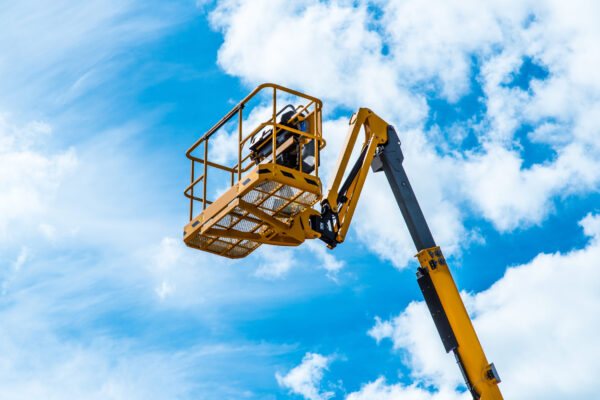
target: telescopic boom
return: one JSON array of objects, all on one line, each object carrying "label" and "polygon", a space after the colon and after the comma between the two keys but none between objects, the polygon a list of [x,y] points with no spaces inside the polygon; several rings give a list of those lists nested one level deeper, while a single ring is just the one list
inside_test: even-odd
[{"label": "telescopic boom", "polygon": [[[350,118],[350,125],[345,144],[339,156],[334,178],[331,183],[327,196],[321,204],[322,210],[321,215],[311,217],[311,227],[321,234],[320,238],[331,248],[343,242],[370,166],[376,172],[384,172],[417,250],[417,256],[420,266],[417,271],[417,280],[446,351],[453,352],[467,387],[474,399],[489,400],[501,400],[502,396],[498,387],[500,378],[493,364],[488,362],[440,248],[436,245],[402,164],[404,159],[399,139],[393,127],[385,122],[370,110],[362,108]],[[359,157],[341,187],[339,187],[362,124],[365,129],[365,139]]]}]

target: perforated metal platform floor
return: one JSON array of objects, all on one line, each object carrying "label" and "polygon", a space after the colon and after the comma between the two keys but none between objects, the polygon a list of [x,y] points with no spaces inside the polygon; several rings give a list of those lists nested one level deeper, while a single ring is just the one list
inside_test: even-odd
[{"label": "perforated metal platform floor", "polygon": [[[293,218],[307,208],[311,207],[321,199],[321,183],[317,177],[277,165],[269,164],[255,168],[242,182],[233,186],[215,202],[211,204],[187,225],[184,230],[184,241],[189,246],[231,258],[240,258],[246,256],[262,244],[274,238],[282,226],[289,227]],[[277,239],[284,242],[286,238]],[[290,245],[294,245],[290,238]]]}]

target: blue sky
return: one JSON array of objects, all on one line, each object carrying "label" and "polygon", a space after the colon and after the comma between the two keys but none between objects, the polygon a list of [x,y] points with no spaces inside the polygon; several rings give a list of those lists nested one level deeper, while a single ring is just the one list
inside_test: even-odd
[{"label": "blue sky", "polygon": [[229,261],[184,247],[180,236],[189,210],[182,192],[190,179],[185,150],[255,86],[268,80],[303,91],[324,100],[324,135],[328,143],[322,157],[325,181],[340,148],[350,114],[360,106],[369,107],[398,128],[406,158],[405,165],[437,242],[443,247],[489,360],[494,361],[503,380],[500,388],[508,399],[593,397],[600,389],[594,374],[600,355],[595,333],[600,329],[600,95],[598,5],[589,0],[566,5],[550,1],[430,2],[384,0],[370,1],[198,1],[152,2],[124,1],[29,1],[14,3],[0,10],[0,260],[0,388],[1,398],[180,399],[468,399],[452,357],[445,354],[415,281],[414,248],[382,175],[370,175],[347,241],[332,252],[315,242],[291,249],[262,247],[245,260]]}]

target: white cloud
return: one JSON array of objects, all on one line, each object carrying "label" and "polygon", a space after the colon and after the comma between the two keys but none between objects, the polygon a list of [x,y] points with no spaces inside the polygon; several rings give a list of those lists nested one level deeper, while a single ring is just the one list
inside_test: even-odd
[{"label": "white cloud", "polygon": [[[91,1],[83,3],[61,0],[50,3],[35,0],[15,3],[0,9],[0,25],[4,28],[0,42],[0,90],[4,95],[0,101],[0,197],[0,236],[6,243],[20,241],[22,233],[47,241],[57,242],[63,239],[86,238],[96,244],[100,241],[124,244],[123,237],[132,237],[123,227],[133,227],[129,204],[142,197],[141,181],[149,181],[140,168],[142,158],[136,152],[143,141],[122,145],[127,138],[147,127],[147,113],[143,118],[111,127],[117,115],[103,107],[118,107],[123,100],[123,92],[102,93],[103,89],[119,82],[117,73],[137,58],[128,53],[130,49],[158,38],[176,24],[194,15],[195,8],[182,2],[174,2],[168,5],[131,0],[119,1]],[[138,89],[148,86],[145,82],[127,82]],[[135,79],[158,79],[141,73]],[[191,13],[181,13],[185,6]],[[124,93],[129,90],[121,85]],[[134,210],[140,210],[138,202]]]},{"label": "white cloud", "polygon": [[[584,48],[590,37],[600,37],[600,30],[586,15],[597,11],[597,3],[583,1],[572,7],[557,2],[535,2],[526,7],[531,13],[531,23],[526,25],[504,24],[512,33],[501,42],[501,50],[483,63],[481,77],[486,98],[488,131],[481,134],[484,151],[468,160],[474,169],[483,164],[494,165],[498,172],[506,166],[501,178],[494,179],[483,174],[476,178],[466,180],[464,186],[469,189],[468,198],[473,200],[484,216],[489,219],[502,231],[541,222],[551,209],[549,205],[552,198],[577,193],[586,193],[597,190],[600,179],[596,165],[600,151],[596,141],[590,143],[590,138],[598,135],[598,125],[585,122],[595,120],[594,110],[598,108],[598,97],[590,94],[599,90],[600,74],[597,69],[578,67],[584,58],[588,62],[598,55]],[[542,81],[532,79],[528,91],[504,86],[519,70],[524,57],[528,57],[548,70],[548,78]],[[520,165],[525,159],[515,133],[523,124],[533,125],[534,131],[529,136],[534,146],[542,151],[552,149],[554,155],[545,160],[537,161],[529,169]],[[502,152],[510,156],[503,161],[497,158]],[[514,17],[520,14],[510,12]],[[518,206],[515,199],[520,199]]]},{"label": "white cloud", "polygon": [[[540,254],[527,264],[509,268],[503,277],[488,289],[476,294],[463,294],[467,306],[473,315],[473,323],[489,360],[494,362],[503,381],[500,386],[505,398],[518,399],[542,398],[549,399],[594,397],[600,388],[594,373],[600,366],[600,347],[596,339],[600,324],[597,316],[600,312],[600,215],[589,214],[580,223],[590,240],[584,248],[566,253]],[[460,383],[461,378],[451,355],[445,354],[424,302],[411,303],[399,316],[388,321],[379,320],[369,333],[379,342],[388,337],[396,348],[406,352],[406,363],[411,369],[411,375],[416,381],[434,385],[444,391]],[[396,389],[376,382],[361,389],[388,392]],[[459,392],[446,398],[458,398]]]},{"label": "white cloud", "polygon": [[393,111],[404,121],[415,122],[424,117],[423,101],[402,88],[402,83],[396,75],[393,63],[380,55],[383,44],[381,37],[368,29],[369,15],[365,6],[356,8],[344,6],[342,2],[323,3],[316,1],[297,2],[293,4],[283,1],[258,1],[248,2],[234,0],[221,2],[211,14],[212,25],[224,32],[225,42],[219,51],[218,63],[229,73],[240,76],[247,82],[281,82],[333,102],[354,108],[367,105],[382,112]]},{"label": "white cloud", "polygon": [[29,257],[29,251],[27,247],[23,246],[20,251],[19,255],[17,259],[13,264],[13,268],[17,271],[22,267]]},{"label": "white cloud", "polygon": [[[187,395],[190,387],[185,380],[186,371],[181,367],[188,361],[179,355],[171,356],[167,354],[134,351],[125,344],[99,340],[88,346],[65,343],[36,328],[33,332],[3,332],[1,346],[5,362],[0,364],[1,377],[0,385],[6,398],[17,399],[39,398],[60,399],[80,398],[95,399],[131,399],[174,398]],[[28,352],[28,347],[37,350]]]},{"label": "white cloud", "polygon": [[227,259],[185,247],[182,240],[165,236],[158,244],[149,248],[140,247],[139,263],[146,264],[150,280],[150,284],[154,286],[154,292],[166,305],[177,308],[186,308],[193,305],[197,307],[208,300],[212,302],[225,298],[228,294],[220,292],[227,284],[227,280],[232,281],[231,272],[228,267],[231,262]]},{"label": "white cloud", "polygon": [[[195,340],[196,345],[174,348],[158,348],[155,341],[148,343],[136,336],[124,335],[86,324],[90,313],[98,312],[98,302],[89,302],[89,298],[76,298],[85,305],[76,313],[61,314],[65,309],[74,306],[64,301],[56,304],[49,300],[48,291],[41,296],[35,293],[26,293],[28,300],[13,296],[11,302],[18,299],[18,304],[2,310],[3,329],[0,333],[0,349],[3,355],[0,365],[0,386],[4,398],[15,399],[45,398],[52,399],[72,399],[76,398],[121,400],[138,399],[152,399],[223,398],[227,399],[256,398],[239,384],[226,383],[222,376],[230,376],[232,369],[237,380],[249,371],[259,376],[272,373],[271,369],[263,367],[274,354],[289,351],[286,346],[277,347],[267,344],[201,343]],[[134,287],[130,285],[121,289],[128,292]],[[83,278],[80,274],[72,281],[77,282]],[[117,302],[128,301],[122,295]]]},{"label": "white cloud", "polygon": [[585,235],[592,238],[592,240],[596,241],[600,240],[600,215],[595,215],[591,213],[588,213],[585,218],[580,221],[580,225],[582,226]]},{"label": "white cloud", "polygon": [[[464,188],[468,195],[485,216],[494,221],[497,228],[503,231],[511,230],[522,224],[538,222],[548,213],[550,205],[550,195],[558,178],[566,179],[566,171],[560,169],[537,166],[530,169],[522,170],[522,160],[517,152],[508,150],[500,146],[490,146],[485,154],[473,156],[469,162],[464,165],[463,177],[465,184]],[[516,195],[498,196],[499,193],[511,193]]]},{"label": "white cloud", "polygon": [[126,57],[116,58],[132,45],[144,43],[156,38],[175,23],[189,17],[192,11],[183,14],[181,3],[172,2],[167,6],[159,2],[144,3],[135,0],[74,2],[67,0],[58,0],[50,3],[40,0],[34,0],[14,3],[0,10],[0,24],[3,28],[3,34],[0,38],[2,53],[0,60],[0,76],[10,79],[0,79],[0,88],[5,95],[0,102],[0,108],[14,110],[26,115],[32,110],[55,116],[64,116],[65,106],[111,78],[114,72],[126,62]]},{"label": "white cloud", "polygon": [[22,127],[15,126],[8,121],[6,117],[0,117],[0,188],[0,238],[6,241],[14,240],[17,232],[23,232],[24,226],[38,224],[43,221],[51,203],[57,192],[64,178],[73,171],[78,161],[74,150],[70,149],[66,151],[52,152],[42,150],[42,145],[46,143],[51,131],[50,127],[46,124],[38,122],[29,123]]},{"label": "white cloud", "polygon": [[[381,377],[376,380],[367,384],[363,385],[359,391],[351,393],[346,397],[346,400],[446,400],[457,399],[456,393],[451,392],[447,388],[433,393],[415,385],[406,386],[401,384],[386,384],[385,378]],[[470,399],[465,397],[464,400]]]},{"label": "white cloud", "polygon": [[255,272],[255,276],[267,279],[274,279],[281,278],[287,274],[288,272],[297,262],[293,251],[286,248],[280,248],[272,246],[264,245],[258,250],[260,253],[260,263]]},{"label": "white cloud", "polygon": [[[216,375],[229,377],[231,364],[242,365],[240,353],[264,352],[260,345],[248,350],[228,349],[235,362],[225,359],[227,367],[215,373],[214,360],[226,351],[207,343],[204,351],[177,342],[182,352],[157,348],[163,346],[162,334],[190,332],[178,325],[178,318],[166,317],[160,310],[184,308],[200,321],[226,319],[223,309],[214,304],[240,304],[240,299],[297,295],[295,290],[258,290],[247,282],[250,271],[242,267],[233,273],[223,259],[185,248],[180,240],[163,236],[178,233],[183,224],[181,208],[171,201],[181,192],[162,187],[173,182],[162,167],[175,164],[165,161],[164,148],[155,151],[140,136],[150,126],[146,117],[116,124],[111,113],[97,111],[100,103],[129,110],[132,105],[120,98],[128,88],[99,95],[110,84],[123,84],[123,80],[115,74],[135,58],[140,44],[146,43],[175,22],[191,16],[174,3],[123,1],[94,1],[82,3],[61,0],[50,3],[35,1],[14,3],[1,8],[0,67],[0,109],[11,111],[0,118],[0,239],[3,258],[1,273],[1,317],[4,326],[0,335],[0,390],[5,398],[35,398],[146,399],[215,397],[236,399],[253,394],[212,380]],[[138,89],[147,87],[146,82],[126,82]],[[64,143],[77,143],[74,150]]]},{"label": "white cloud", "polygon": [[[502,231],[544,220],[553,196],[587,193],[598,189],[598,52],[593,51],[598,35],[596,3],[472,2],[380,2],[384,16],[375,28],[367,7],[352,8],[346,3],[232,2],[222,2],[212,20],[224,32],[226,41],[218,58],[224,69],[251,83],[276,80],[324,98],[328,108],[369,106],[399,127],[407,157],[406,166],[436,237],[445,249],[458,248],[468,235],[462,226],[462,202],[467,202]],[[163,236],[171,228],[146,199],[162,202],[161,193],[122,145],[135,132],[143,131],[143,124],[102,131],[103,139],[86,141],[87,149],[68,150],[60,144],[69,138],[42,122],[14,123],[6,116],[0,127],[0,231],[6,240],[16,225],[53,239],[65,230],[91,246],[87,255],[64,255],[31,265],[38,246],[6,260],[18,273],[4,290],[0,347],[5,357],[0,364],[1,388],[16,397],[93,398],[184,398],[186,387],[180,363],[166,354],[148,355],[147,349],[130,349],[124,338],[88,343],[89,329],[80,340],[69,338],[67,330],[105,312],[133,308],[130,296],[143,300],[141,292],[161,299],[161,305],[199,309],[206,315],[212,303],[229,304],[261,296],[282,298],[298,291],[261,286],[249,285],[246,278],[254,272],[245,264],[235,271],[223,260],[183,247],[180,240]],[[591,215],[581,222],[587,235],[597,235],[585,249],[565,254],[541,255],[528,265],[511,269],[497,285],[477,296],[466,296],[488,354],[497,364],[508,395],[563,398],[571,395],[564,382],[578,386],[576,395],[594,396],[595,344],[597,301],[598,217]],[[22,114],[62,114],[64,106],[109,79],[119,55],[151,38],[173,22],[170,5],[145,7],[136,2],[34,2],[13,3],[0,11],[1,36],[0,83],[4,108]],[[471,153],[457,154],[454,141],[439,155],[427,132],[422,127],[427,112],[425,90],[453,102],[468,91],[469,77],[482,82],[486,113],[477,133],[480,144]],[[414,251],[382,175],[371,176],[361,207],[376,206],[357,211],[356,232],[378,254],[404,266]],[[371,333],[381,340],[390,336],[403,347],[415,350],[408,357],[418,379],[453,384],[460,380],[455,365],[445,357],[423,304],[414,304],[401,315],[420,335],[400,329],[394,321],[381,322]],[[535,126],[534,144],[553,148],[557,156],[524,169],[522,147],[515,144],[514,130],[524,122]],[[548,80],[531,82],[529,92],[504,87],[526,54],[550,70]],[[429,398],[422,390],[378,381],[364,386],[362,395],[413,393]],[[309,391],[320,383],[324,367],[312,358],[318,372],[293,381]],[[336,155],[344,132],[331,141],[329,126],[341,120],[326,122],[329,153]],[[283,276],[291,267],[272,258],[271,276]],[[471,56],[481,62],[481,73],[470,77]],[[331,271],[339,268],[339,262],[323,256]],[[53,196],[61,196],[61,205],[52,204]],[[89,130],[77,133],[82,137],[95,134]],[[379,54],[386,45],[390,55]],[[317,396],[330,395],[317,388]],[[495,183],[482,170],[497,178]],[[122,256],[137,251],[137,257]]]},{"label": "white cloud", "polygon": [[[267,304],[287,298],[307,295],[320,286],[315,283],[309,287],[303,286],[302,282],[283,279],[300,263],[291,249],[272,246],[263,246],[241,262],[186,247],[182,240],[170,237],[165,237],[148,246],[138,244],[127,252],[135,252],[135,257],[126,259],[130,266],[125,275],[118,278],[122,281],[135,282],[141,295],[159,301],[161,307],[186,310],[190,312],[198,312],[206,321],[218,321],[225,317],[218,312],[220,307],[233,306],[249,303],[257,305]],[[139,266],[144,264],[145,268],[140,270]]]},{"label": "white cloud", "polygon": [[326,247],[325,243],[318,241],[308,241],[307,246],[315,257],[316,257],[320,267],[324,268],[327,272],[329,277],[335,280],[338,272],[345,266],[345,262],[336,258],[333,252]]},{"label": "white cloud", "polygon": [[315,353],[306,353],[302,360],[302,363],[292,369],[285,375],[276,374],[277,381],[280,386],[289,389],[291,393],[297,394],[302,396],[307,400],[326,400],[334,396],[334,391],[321,391],[320,383],[323,378],[324,373],[333,359],[332,357],[328,357]]},{"label": "white cloud", "polygon": [[169,284],[165,281],[162,281],[161,285],[155,289],[156,294],[162,299],[166,298],[165,297],[173,292],[175,288]]},{"label": "white cloud", "polygon": [[1,293],[4,297],[9,289],[11,284],[18,276],[19,272],[27,260],[31,257],[29,248],[26,246],[22,246],[16,259],[12,264],[12,268],[3,270],[1,274],[2,278],[1,287]]},{"label": "white cloud", "polygon": [[[65,251],[55,258],[51,257],[37,246],[32,250],[24,245],[15,257],[8,276],[2,268],[3,279],[1,296],[3,329],[0,333],[0,349],[3,355],[0,365],[0,387],[4,397],[12,399],[42,398],[61,399],[79,398],[102,399],[136,399],[181,397],[187,393],[191,386],[187,381],[186,365],[191,359],[176,353],[150,350],[142,344],[95,325],[96,320],[119,303],[123,309],[116,308],[121,312],[132,304],[129,297],[122,294],[138,291],[139,287],[131,279],[127,285],[122,280],[128,280],[132,271],[114,267],[115,259],[95,262],[71,256]],[[121,290],[110,291],[121,282]],[[118,278],[106,283],[109,277]]]},{"label": "white cloud", "polygon": [[391,339],[395,350],[406,350],[403,361],[411,368],[411,378],[418,382],[422,382],[445,390],[454,388],[461,383],[460,374],[455,372],[456,364],[452,356],[446,354],[436,331],[425,304],[421,302],[413,302],[398,316],[389,321],[376,320],[376,324],[368,333],[379,342],[387,338]]},{"label": "white cloud", "polygon": [[[392,122],[401,127],[413,126],[423,121],[426,112],[424,97],[409,89],[413,82],[406,82],[405,77],[399,74],[398,60],[382,56],[383,38],[369,27],[371,17],[366,7],[352,8],[341,2],[322,3],[314,1],[293,8],[283,2],[232,2],[222,2],[212,16],[213,25],[224,31],[225,42],[219,53],[219,61],[226,71],[251,82],[274,81],[295,87],[323,98],[326,103],[326,111],[338,105],[351,108],[368,106],[384,117],[394,115]],[[359,238],[367,243],[369,248],[399,266],[405,266],[414,254],[414,249],[394,200],[382,176],[372,176],[367,181],[354,219]],[[408,141],[415,145],[411,151],[407,145],[407,169],[411,169],[413,182],[427,180],[428,184],[414,184],[419,194],[422,187],[434,188],[434,195],[421,196],[424,208],[439,242],[446,245],[448,254],[458,248],[457,242],[464,234],[456,206],[449,202],[445,193],[451,194],[453,190],[443,190],[444,180],[442,176],[432,176],[432,164],[447,164],[428,149],[421,131],[412,129],[406,136]],[[328,148],[322,154],[322,177],[330,177],[347,130],[347,117],[333,121],[325,120],[324,127]],[[249,58],[269,60],[258,68]],[[268,31],[256,27],[252,21],[260,21],[260,26],[270,26]],[[276,59],[270,54],[279,54]]]},{"label": "white cloud", "polygon": [[[211,14],[213,26],[223,32],[225,40],[219,52],[219,62],[225,71],[251,84],[273,80],[325,99],[325,112],[339,106],[352,109],[367,105],[397,127],[406,157],[405,165],[435,237],[448,253],[457,252],[473,236],[462,227],[466,206],[504,232],[541,223],[552,210],[552,199],[596,191],[600,183],[600,149],[598,145],[600,70],[596,69],[598,53],[590,50],[600,37],[600,30],[591,16],[598,12],[598,5],[591,1],[580,1],[574,5],[548,1],[495,1],[483,3],[475,1],[438,1],[430,2],[382,0],[373,3],[381,15],[376,19],[365,3],[304,1],[296,3],[230,0],[221,2]],[[383,177],[369,177],[356,217],[355,231],[371,250],[401,266],[406,265],[414,252]],[[482,86],[482,113],[476,121],[471,115],[449,127],[435,125],[426,131],[427,97],[444,99],[451,105],[470,92],[472,82]],[[546,80],[531,79],[526,90],[511,85],[526,58],[549,71]],[[474,132],[477,141],[469,151],[461,150],[461,140],[451,137],[459,125]],[[330,131],[337,122],[325,121],[325,137],[330,145],[326,152],[336,153],[339,133]],[[516,133],[525,125],[532,127],[532,134],[520,136]],[[529,147],[549,157],[533,160]],[[528,147],[522,143],[527,136],[532,140]],[[397,224],[382,223],[382,217]]]}]

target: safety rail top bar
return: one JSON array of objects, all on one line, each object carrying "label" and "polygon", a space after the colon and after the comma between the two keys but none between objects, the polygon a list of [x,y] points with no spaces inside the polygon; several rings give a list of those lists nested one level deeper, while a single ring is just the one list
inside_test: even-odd
[{"label": "safety rail top bar", "polygon": [[[281,124],[269,121],[259,125],[256,129],[246,136],[241,139],[238,145],[242,146],[258,132],[267,126],[273,126],[277,129],[285,130],[306,138],[316,140],[319,144],[319,149],[321,150],[325,147],[326,141],[321,136],[315,135],[311,135],[305,132]],[[207,160],[206,162],[208,166],[221,169],[228,172],[238,172],[237,164],[233,167],[227,167]],[[191,154],[188,158],[193,161],[204,163],[205,160],[192,155]],[[241,169],[242,172],[246,172],[253,166],[249,166]],[[299,116],[298,113],[289,119],[292,120]],[[247,155],[240,161],[245,161],[250,157]],[[203,140],[207,141],[210,136]],[[215,130],[211,135],[216,132]]]},{"label": "safety rail top bar", "polygon": [[239,110],[244,108],[245,104],[260,91],[266,88],[271,88],[292,94],[312,101],[317,104],[320,110],[322,107],[322,103],[319,99],[274,83],[265,83],[260,85],[241,101],[224,117],[211,128],[186,151],[186,158],[192,159],[191,153],[205,140],[209,138],[234,116]]}]

